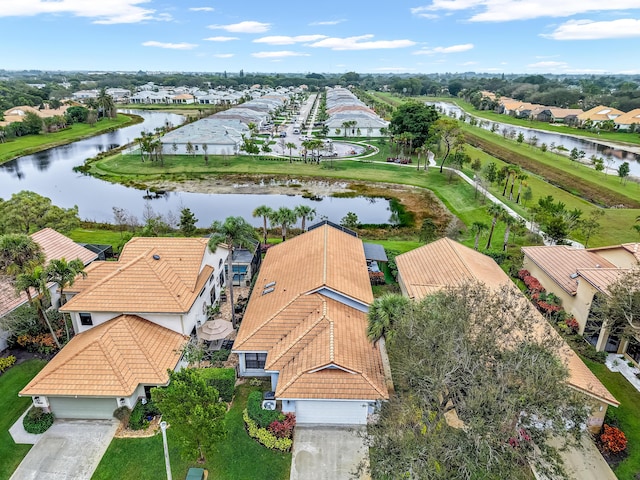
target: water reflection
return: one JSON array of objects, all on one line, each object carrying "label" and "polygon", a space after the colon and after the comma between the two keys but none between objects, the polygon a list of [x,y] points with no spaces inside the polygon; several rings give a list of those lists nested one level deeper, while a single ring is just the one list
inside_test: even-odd
[{"label": "water reflection", "polygon": [[[630,171],[632,175],[640,176],[640,155],[624,148],[615,148],[605,144],[561,133],[557,133],[530,128],[526,128],[508,124],[486,120],[479,117],[475,117],[479,122],[477,126],[490,131],[496,129],[494,133],[505,136],[505,130],[509,137],[516,138],[518,134],[523,133],[526,142],[533,137],[537,137],[537,145],[544,143],[548,146],[554,145],[564,147],[568,153],[574,148],[585,152],[585,158],[588,159],[592,156],[603,157],[606,166],[611,170],[617,169],[622,162],[627,161],[630,165]],[[435,106],[447,114],[455,113],[457,119],[462,115],[471,116],[455,105],[444,102],[427,102],[427,104]],[[558,124],[559,129],[570,128]],[[497,124],[497,129],[492,125]]]}]

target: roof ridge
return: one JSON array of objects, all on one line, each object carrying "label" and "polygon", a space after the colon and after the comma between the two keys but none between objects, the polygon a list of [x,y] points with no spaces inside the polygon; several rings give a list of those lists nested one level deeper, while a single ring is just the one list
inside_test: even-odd
[{"label": "roof ridge", "polygon": [[[141,259],[149,266],[149,270],[153,272],[156,278],[164,285],[169,288],[166,289],[171,297],[173,297],[177,304],[180,305],[183,310],[188,311],[188,305],[184,305],[183,298],[176,294],[176,289],[169,285],[168,286],[164,280],[168,275],[160,275],[160,274],[155,267],[156,264],[149,261],[147,257],[147,253],[151,254],[151,253],[159,250],[154,246],[140,255],[136,261]],[[191,292],[195,291],[195,287],[198,283],[201,271],[199,271],[193,288],[191,288],[185,283],[181,277],[171,266],[170,262],[166,262],[166,266],[177,279],[177,283],[186,289]]]},{"label": "roof ridge", "polygon": [[[147,342],[142,342],[136,334],[135,336],[131,323],[132,317],[136,317],[146,321],[146,322],[155,323],[136,315],[125,315],[123,319],[126,319],[126,328],[129,332],[131,337],[134,341],[145,358],[149,358],[149,353],[147,348],[148,344]],[[160,371],[154,362],[149,362],[149,364],[157,375],[160,376],[165,372]]]},{"label": "roof ridge", "polygon": [[327,285],[327,256],[328,256],[327,252],[328,246],[327,247],[328,241],[328,230],[329,226],[325,225],[324,233],[323,256],[323,280],[322,285],[325,286]]},{"label": "roof ridge", "polygon": [[[462,263],[464,267],[467,271],[473,278],[477,278],[473,271],[469,266],[468,264],[461,255],[458,249],[454,247],[453,240],[449,239],[448,237],[444,237],[444,239],[447,243],[450,248],[452,249],[456,256]],[[457,242],[455,243],[456,247],[458,245],[463,246]]]},{"label": "roof ridge", "polygon": [[[117,355],[113,355],[110,351],[107,351],[106,346],[103,341],[103,335],[101,335],[99,340],[96,342],[98,347],[103,353],[107,359],[108,363],[115,375],[120,381],[122,387],[128,387],[127,381],[121,371],[121,367],[113,365],[113,362],[116,361],[121,360],[128,372],[130,373],[131,370],[129,366],[127,361],[125,361],[117,343],[111,339],[113,342],[114,350]],[[125,329],[129,330],[128,325]],[[122,319],[119,321],[122,322]]]}]

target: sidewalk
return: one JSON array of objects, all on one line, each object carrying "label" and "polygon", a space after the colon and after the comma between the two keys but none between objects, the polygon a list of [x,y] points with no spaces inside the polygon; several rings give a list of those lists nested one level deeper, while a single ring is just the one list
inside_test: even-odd
[{"label": "sidewalk", "polygon": [[26,432],[23,426],[23,420],[29,410],[32,406],[29,406],[16,422],[9,428],[9,432],[11,436],[16,444],[29,444],[33,445],[37,443],[43,435],[41,434],[33,434]]}]

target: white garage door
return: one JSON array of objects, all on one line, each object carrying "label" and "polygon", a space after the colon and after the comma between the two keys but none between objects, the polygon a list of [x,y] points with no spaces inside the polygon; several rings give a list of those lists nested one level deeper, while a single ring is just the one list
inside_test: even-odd
[{"label": "white garage door", "polygon": [[366,424],[368,408],[367,402],[361,401],[357,402],[343,401],[298,400],[297,399],[295,411],[297,423],[314,424]]},{"label": "white garage door", "polygon": [[89,419],[108,419],[113,418],[113,413],[117,406],[116,398],[78,398],[50,397],[48,398],[52,412],[58,418]]}]

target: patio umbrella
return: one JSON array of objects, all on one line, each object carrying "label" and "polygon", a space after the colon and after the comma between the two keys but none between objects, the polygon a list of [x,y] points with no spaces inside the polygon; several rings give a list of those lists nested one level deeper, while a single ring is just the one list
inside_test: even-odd
[{"label": "patio umbrella", "polygon": [[223,339],[229,335],[233,330],[233,326],[231,322],[224,320],[220,319],[216,319],[205,322],[200,329],[200,333],[199,337],[204,340],[211,341],[219,340]]}]

